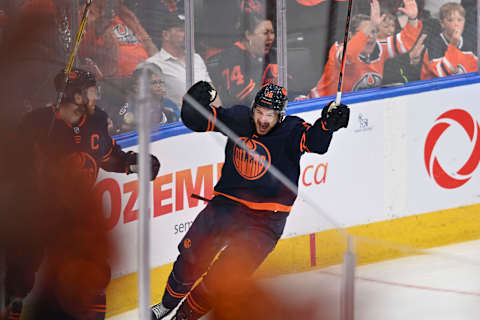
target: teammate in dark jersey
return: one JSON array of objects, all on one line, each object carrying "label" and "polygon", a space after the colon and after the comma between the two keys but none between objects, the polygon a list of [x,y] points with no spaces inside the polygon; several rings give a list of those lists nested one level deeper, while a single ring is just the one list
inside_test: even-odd
[{"label": "teammate in dark jersey", "polygon": [[278,74],[276,56],[276,52],[272,47],[275,37],[272,21],[268,19],[252,14],[245,13],[243,21],[242,29],[245,29],[242,39],[236,42],[233,47],[222,52],[210,58],[207,62],[208,71],[224,105],[229,106],[237,104],[249,104],[253,99],[255,94],[263,84],[270,83],[278,84]]},{"label": "teammate in dark jersey", "polygon": [[[105,296],[104,291],[110,279],[110,268],[106,257],[99,256],[96,250],[103,246],[102,236],[106,232],[94,222],[103,223],[89,212],[82,211],[83,202],[90,202],[92,188],[100,168],[108,171],[128,173],[137,172],[137,154],[132,152],[124,153],[107,132],[107,114],[95,106],[96,92],[96,80],[93,74],[79,69],[74,69],[69,74],[64,96],[59,107],[37,109],[27,114],[21,122],[16,136],[18,145],[22,148],[18,161],[22,162],[24,171],[19,174],[19,180],[26,179],[28,194],[39,195],[33,198],[39,201],[36,211],[26,215],[31,220],[32,225],[20,228],[21,234],[31,238],[31,243],[22,243],[11,248],[7,253],[7,285],[8,319],[19,319],[23,304],[23,299],[31,290],[35,281],[35,274],[46,252],[48,256],[48,264],[54,264],[59,277],[54,273],[55,283],[67,285],[62,278],[73,268],[79,268],[71,261],[80,261],[92,267],[101,274],[102,281],[94,281],[95,294],[89,293],[88,301],[76,301],[80,307],[73,316],[62,301],[66,297],[58,294],[58,285],[46,294],[42,295],[41,299],[49,300],[47,304],[39,304],[33,319],[71,319],[78,318],[78,312],[87,318],[103,319],[105,315]],[[59,305],[55,315],[42,313],[51,311],[38,311],[45,305],[51,305],[52,300]],[[151,155],[152,170],[151,177],[156,178],[160,165],[158,159]],[[57,91],[62,89],[65,74],[62,72],[54,79]],[[44,217],[40,228],[34,222],[37,217]],[[72,283],[71,293],[83,290]],[[77,246],[81,246],[83,242],[90,245],[85,249],[77,250]],[[39,233],[56,235],[56,237],[38,236]],[[40,204],[50,199],[54,199],[45,207]],[[84,268],[82,275],[90,275],[88,268]],[[51,195],[43,189],[50,188]],[[72,240],[81,235],[78,241]],[[66,245],[63,241],[72,243]],[[69,297],[77,296],[72,293]]]},{"label": "teammate in dark jersey", "polygon": [[[214,108],[211,104],[217,93],[207,82],[198,82],[187,93],[201,104],[210,114],[209,120],[202,117],[185,99],[182,108],[182,119],[186,126],[195,131],[218,131],[217,120],[223,122],[239,137],[239,141],[228,140],[225,150],[225,161],[220,179],[214,189],[215,196],[197,217],[178,247],[180,253],[169,276],[161,303],[152,307],[152,319],[162,319],[185,297],[173,319],[197,319],[214,307],[218,298],[233,291],[251,275],[273,249],[281,236],[289,213],[297,195],[288,189],[269,172],[269,166],[275,166],[297,187],[300,171],[300,158],[303,153],[310,152],[322,154],[327,152],[334,131],[348,126],[349,108],[344,105],[337,106],[332,102],[323,109],[321,118],[312,125],[295,116],[285,116],[287,97],[285,88],[272,84],[264,85],[256,95],[251,108],[243,105],[236,105],[229,108]],[[206,272],[204,278],[192,289],[193,284]],[[257,153],[252,154],[242,149],[239,144]]]},{"label": "teammate in dark jersey", "polygon": [[[109,135],[107,129],[107,114],[95,105],[96,93],[96,82],[94,74],[75,68],[69,75],[69,81],[64,98],[58,109],[54,107],[37,109],[26,115],[20,125],[20,133],[22,142],[26,144],[26,150],[33,150],[37,147],[41,149],[46,159],[56,161],[73,160],[82,164],[93,186],[100,168],[110,172],[131,173],[136,172],[136,155],[132,153],[125,153],[121,149]],[[154,179],[159,167],[158,159],[152,155],[152,176]],[[63,74],[59,74],[55,80],[56,88],[60,91]]]}]

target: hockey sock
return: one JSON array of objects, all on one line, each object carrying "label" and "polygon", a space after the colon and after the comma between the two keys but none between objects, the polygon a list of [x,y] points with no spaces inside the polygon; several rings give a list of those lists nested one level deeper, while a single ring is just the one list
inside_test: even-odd
[{"label": "hockey sock", "polygon": [[9,303],[7,307],[7,320],[16,320],[20,319],[21,314],[23,306],[23,300],[20,298],[11,298],[13,299],[9,299]]},{"label": "hockey sock", "polygon": [[186,295],[190,289],[192,285],[183,283],[177,280],[174,275],[173,270],[169,276],[166,286],[162,301],[163,306],[169,309],[174,309]]},{"label": "hockey sock", "polygon": [[103,320],[105,319],[106,307],[106,298],[105,294],[101,294],[96,297],[94,302],[89,306],[89,311],[93,313],[95,313],[95,320]]},{"label": "hockey sock", "polygon": [[205,286],[204,282],[202,281],[186,296],[185,300],[182,304],[177,312],[178,319],[187,319],[189,320],[198,319],[210,311],[211,305],[208,299],[208,290]]},{"label": "hockey sock", "polygon": [[179,320],[197,320],[208,312],[209,308],[202,305],[202,302],[199,302],[199,299],[194,297],[191,292],[186,298],[180,306],[176,313],[175,317],[172,319]]}]

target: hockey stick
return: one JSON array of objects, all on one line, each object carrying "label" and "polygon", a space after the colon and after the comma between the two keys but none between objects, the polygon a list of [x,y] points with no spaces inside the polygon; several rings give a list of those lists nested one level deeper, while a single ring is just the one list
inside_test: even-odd
[{"label": "hockey stick", "polygon": [[[67,64],[64,71],[64,78],[62,82],[62,88],[58,94],[56,103],[54,106],[55,112],[57,112],[59,108],[60,104],[63,99],[65,90],[68,82],[68,76],[73,66],[78,50],[79,46],[84,34],[86,26],[88,14],[93,1],[94,0],[87,0],[86,4],[79,27],[71,53]],[[50,137],[55,121],[55,113],[51,120],[47,136]]]},{"label": "hockey stick", "polygon": [[62,89],[58,94],[57,101],[55,105],[55,109],[58,110],[60,104],[63,98],[65,89],[67,85],[68,81],[68,76],[73,66],[78,50],[81,41],[85,32],[88,14],[93,1],[94,0],[87,0],[86,4],[76,37],[74,43],[69,59],[64,71],[64,80],[62,83]]},{"label": "hockey stick", "polygon": [[211,200],[212,199],[208,199],[196,194],[193,194],[193,193],[189,196],[192,198],[199,199],[197,200],[202,200],[206,202],[210,202]]},{"label": "hockey stick", "polygon": [[346,22],[345,32],[343,46],[343,51],[340,69],[338,85],[336,98],[335,103],[335,105],[339,105],[341,101],[341,97],[343,84],[343,80],[344,72],[346,61],[346,57],[348,38],[349,33],[350,21],[352,5],[353,0],[349,0],[348,4],[348,8]]}]

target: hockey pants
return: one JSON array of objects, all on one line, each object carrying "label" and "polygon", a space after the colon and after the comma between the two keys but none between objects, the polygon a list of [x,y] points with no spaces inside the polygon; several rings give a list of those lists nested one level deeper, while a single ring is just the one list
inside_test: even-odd
[{"label": "hockey pants", "polygon": [[217,195],[199,214],[178,247],[180,254],[174,264],[173,269],[168,279],[162,302],[167,308],[174,308],[187,294],[198,279],[206,272],[202,280],[187,297],[186,302],[199,316],[209,311],[215,303],[215,298],[226,293],[231,293],[244,281],[249,278],[274,248],[277,242],[282,235],[288,213],[252,210],[238,203]]}]

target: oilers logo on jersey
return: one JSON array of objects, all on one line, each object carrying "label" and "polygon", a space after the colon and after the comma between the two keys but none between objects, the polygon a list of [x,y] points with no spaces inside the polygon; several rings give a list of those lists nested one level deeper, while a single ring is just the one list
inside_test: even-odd
[{"label": "oilers logo on jersey", "polygon": [[[269,151],[266,146],[258,141],[245,137],[241,137],[239,143],[242,147],[235,145],[232,154],[234,166],[238,173],[244,178],[248,180],[257,180],[265,174],[270,166],[271,162],[271,156]],[[257,153],[251,153],[245,150],[251,150]]]},{"label": "oilers logo on jersey", "polygon": [[377,73],[372,72],[368,72],[368,73],[363,74],[359,80],[353,85],[352,91],[356,91],[370,88],[379,87],[381,84],[383,79],[381,75]]}]

